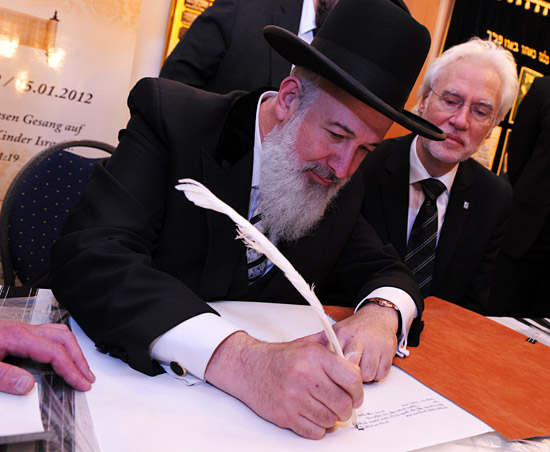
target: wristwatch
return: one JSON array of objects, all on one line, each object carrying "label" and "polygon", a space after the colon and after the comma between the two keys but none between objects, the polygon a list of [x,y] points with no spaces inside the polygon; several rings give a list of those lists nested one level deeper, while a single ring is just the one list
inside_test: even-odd
[{"label": "wristwatch", "polygon": [[390,301],[382,298],[375,297],[373,298],[369,298],[365,301],[370,302],[371,302],[383,307],[392,308],[396,310],[396,311],[400,311],[397,305]]}]

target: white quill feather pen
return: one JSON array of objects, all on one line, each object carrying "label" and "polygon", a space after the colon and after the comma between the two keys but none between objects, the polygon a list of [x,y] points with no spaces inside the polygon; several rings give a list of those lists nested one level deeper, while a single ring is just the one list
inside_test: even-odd
[{"label": "white quill feather pen", "polygon": [[[202,184],[192,179],[180,179],[176,189],[184,192],[187,199],[198,206],[225,214],[235,222],[238,233],[236,238],[241,239],[249,248],[253,248],[260,253],[265,254],[267,258],[283,271],[285,275],[292,284],[309,303],[320,319],[333,352],[344,358],[342,348],[322,305],[312,288],[296,270],[271,241],[242,216],[216,196]],[[357,414],[354,409],[350,420],[353,425],[357,427]]]},{"label": "white quill feather pen", "polygon": [[[180,179],[175,188],[184,192],[185,196],[197,206],[217,211],[228,216],[235,222],[238,232],[237,238],[242,239],[246,246],[252,248],[261,253],[282,270],[287,278],[312,307],[321,321],[332,350],[339,356],[344,357],[342,349],[330,322],[321,304],[313,290],[272,242],[248,221],[228,205],[218,198],[202,184],[192,179]],[[351,424],[357,426],[357,413],[353,409]]]},{"label": "white quill feather pen", "polygon": [[272,262],[283,271],[286,277],[314,309],[321,321],[326,334],[333,351],[343,358],[343,352],[330,322],[320,302],[312,289],[281,252],[274,246],[272,242],[248,221],[228,205],[218,198],[202,184],[192,179],[180,179],[175,188],[184,192],[189,200],[198,206],[216,211],[227,215],[235,222],[238,232],[237,238],[241,239],[247,246],[263,254]]}]

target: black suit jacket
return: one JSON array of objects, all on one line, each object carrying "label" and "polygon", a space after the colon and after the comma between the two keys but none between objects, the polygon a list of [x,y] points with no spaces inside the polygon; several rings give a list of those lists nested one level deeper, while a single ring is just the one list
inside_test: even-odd
[{"label": "black suit jacket", "polygon": [[516,259],[524,256],[532,247],[550,216],[550,177],[548,173],[550,166],[550,76],[536,78],[518,110],[508,149],[508,175],[514,190],[514,198],[511,215],[507,227],[508,231],[502,248],[504,253]]},{"label": "black suit jacket", "polygon": [[160,73],[160,77],[176,80],[209,91],[220,93],[227,93],[236,89],[250,91],[262,87],[278,87],[280,83],[290,72],[291,64],[271,48],[263,36],[263,28],[267,25],[277,25],[297,34],[301,17],[303,0],[216,0],[213,5],[205,10],[194,22],[165,61]]},{"label": "black suit jacket", "polygon": [[[435,265],[430,294],[486,315],[493,266],[504,232],[504,225],[511,199],[511,189],[508,184],[470,158],[460,164],[452,188],[436,252]],[[406,253],[406,243],[409,189],[409,152],[413,134],[400,138],[385,140],[376,151],[369,154],[361,166],[365,185],[365,197],[362,210],[364,216],[373,226],[384,243],[392,243],[402,260]]]},{"label": "black suit jacket", "polygon": [[[215,312],[204,301],[222,300],[253,300],[269,302],[303,303],[303,299],[276,267],[249,288],[245,245],[235,239],[235,227],[231,220],[222,214],[195,206],[174,188],[180,178],[192,178],[205,184],[212,192],[246,216],[249,202],[252,168],[255,112],[259,94],[232,93],[224,96],[201,91],[176,82],[160,79],[143,79],[132,91],[129,98],[131,117],[114,154],[105,164],[97,166],[80,202],[71,214],[52,252],[51,286],[57,299],[67,308],[100,349],[126,360],[135,368],[149,374],[160,371],[149,358],[148,348],[154,339],[181,322],[204,312]],[[400,286],[414,298],[420,314],[424,305],[414,281],[391,247],[384,246],[360,214],[364,183],[359,172],[344,189],[315,232],[293,243],[282,243],[279,248],[309,283],[315,284],[317,294],[324,303],[353,306],[377,286]],[[418,342],[419,328],[409,335],[411,346]]]}]

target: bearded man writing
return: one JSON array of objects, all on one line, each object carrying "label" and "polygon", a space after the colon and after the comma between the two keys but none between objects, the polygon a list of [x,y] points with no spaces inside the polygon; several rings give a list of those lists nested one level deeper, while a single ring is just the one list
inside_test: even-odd
[{"label": "bearded man writing", "polygon": [[[362,383],[386,377],[395,354],[407,355],[406,341],[417,342],[423,303],[414,280],[391,247],[383,245],[360,214],[363,190],[361,176],[355,173],[364,156],[378,145],[394,121],[433,139],[445,138],[437,127],[402,109],[431,45],[428,32],[406,12],[387,0],[341,0],[309,46],[289,31],[271,25],[264,30],[267,42],[297,67],[276,92],[212,94],[170,80],[144,79],[130,93],[131,118],[111,159],[96,168],[80,203],[71,214],[52,252],[51,285],[58,300],[67,307],[99,349],[128,362],[132,367],[151,375],[168,368],[190,383],[205,380],[244,402],[261,417],[309,438],[320,438],[339,420],[347,420],[363,398]],[[355,354],[349,362],[329,351],[323,333],[288,343],[266,343],[253,338],[219,316],[205,301],[238,300],[302,304],[302,298],[280,271],[260,256],[252,256],[237,239],[234,224],[226,216],[194,206],[174,187],[181,178],[197,179],[242,215],[262,224],[263,229],[309,284],[315,284],[317,295],[324,303],[357,307],[356,314],[336,325],[336,332],[345,354]]]}]

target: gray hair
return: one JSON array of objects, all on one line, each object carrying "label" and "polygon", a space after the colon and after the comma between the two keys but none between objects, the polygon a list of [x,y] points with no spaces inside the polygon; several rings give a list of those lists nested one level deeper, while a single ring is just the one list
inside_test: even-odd
[{"label": "gray hair", "polygon": [[324,78],[318,74],[302,66],[296,66],[291,69],[291,74],[299,79],[302,86],[302,90],[299,99],[300,103],[296,113],[300,114],[300,115],[307,111],[312,104],[316,101],[322,89],[322,85],[326,82]]},{"label": "gray hair", "polygon": [[468,60],[481,62],[491,64],[494,68],[501,80],[503,85],[501,95],[499,110],[496,115],[498,124],[504,117],[511,108],[519,90],[519,86],[516,63],[512,53],[501,46],[491,41],[483,40],[478,37],[475,37],[464,43],[456,45],[448,49],[444,52],[429,65],[424,76],[423,82],[417,93],[419,102],[431,90],[433,86],[447,66],[459,60]]}]

